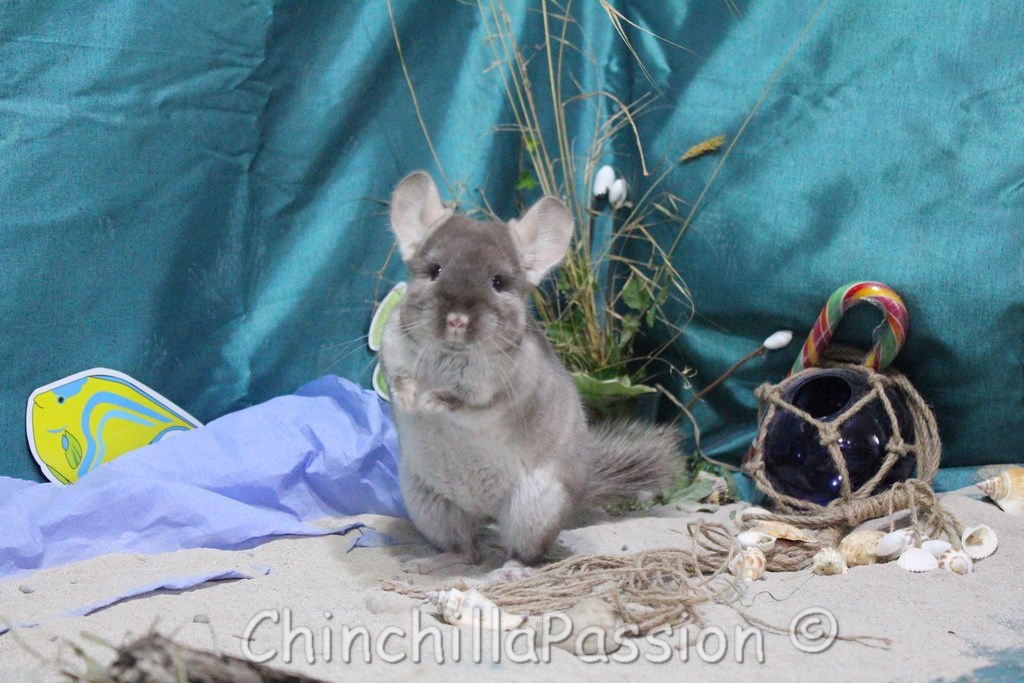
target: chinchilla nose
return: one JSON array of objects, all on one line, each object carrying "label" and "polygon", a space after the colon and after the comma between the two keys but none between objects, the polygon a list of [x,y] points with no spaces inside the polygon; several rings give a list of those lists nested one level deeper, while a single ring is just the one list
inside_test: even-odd
[{"label": "chinchilla nose", "polygon": [[446,319],[448,329],[452,331],[464,331],[468,326],[469,322],[469,318],[468,314],[459,312],[449,312]]}]

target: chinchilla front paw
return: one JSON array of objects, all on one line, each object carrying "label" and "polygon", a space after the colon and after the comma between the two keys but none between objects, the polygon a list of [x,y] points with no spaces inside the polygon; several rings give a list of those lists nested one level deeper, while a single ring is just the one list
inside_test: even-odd
[{"label": "chinchilla front paw", "polygon": [[421,395],[419,408],[424,412],[435,414],[454,411],[463,407],[464,401],[450,391],[440,390],[431,390]]},{"label": "chinchilla front paw", "polygon": [[391,396],[393,400],[399,408],[406,412],[414,412],[417,407],[417,396],[418,394],[416,382],[410,378],[402,376],[395,376],[390,379],[391,389]]}]

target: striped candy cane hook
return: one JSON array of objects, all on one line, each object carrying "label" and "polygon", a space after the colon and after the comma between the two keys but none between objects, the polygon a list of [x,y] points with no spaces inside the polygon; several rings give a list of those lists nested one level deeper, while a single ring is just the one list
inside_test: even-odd
[{"label": "striped candy cane hook", "polygon": [[799,355],[791,368],[790,375],[818,364],[844,313],[855,305],[866,302],[880,308],[884,313],[884,320],[873,332],[875,344],[864,360],[863,365],[877,371],[885,369],[895,358],[904,343],[908,327],[908,313],[903,301],[895,291],[882,283],[867,281],[851,283],[837,289],[829,298],[809,334]]}]

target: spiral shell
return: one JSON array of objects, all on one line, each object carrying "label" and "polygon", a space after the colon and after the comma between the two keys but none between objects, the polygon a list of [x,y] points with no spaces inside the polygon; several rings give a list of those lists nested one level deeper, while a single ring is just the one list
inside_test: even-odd
[{"label": "spiral shell", "polygon": [[820,575],[835,575],[848,573],[848,566],[843,555],[838,549],[827,546],[820,549],[813,558],[811,567],[812,573]]},{"label": "spiral shell", "polygon": [[983,524],[967,528],[963,530],[962,542],[963,550],[974,560],[983,559],[993,554],[998,546],[998,539],[994,531],[989,526]]},{"label": "spiral shell", "polygon": [[1001,508],[1009,514],[1024,515],[1024,467],[1012,466],[1005,470],[995,477],[988,479],[976,485]]},{"label": "spiral shell", "polygon": [[767,562],[764,553],[758,548],[753,546],[744,549],[730,560],[727,567],[732,574],[745,581],[756,581],[762,577],[766,569]]},{"label": "spiral shell", "polygon": [[953,573],[963,575],[973,572],[973,561],[967,553],[961,550],[948,549],[938,558],[939,568]]},{"label": "spiral shell", "polygon": [[493,630],[510,630],[520,627],[526,620],[525,616],[511,614],[503,610],[475,589],[464,591],[454,589],[426,592],[427,599],[436,606],[445,622],[457,626],[471,626],[478,619],[482,628]]},{"label": "spiral shell", "polygon": [[878,559],[875,551],[878,541],[886,534],[882,531],[872,530],[854,531],[841,540],[839,548],[848,567],[868,565],[876,563]]},{"label": "spiral shell", "polygon": [[918,573],[925,572],[938,568],[938,560],[932,554],[927,551],[917,547],[908,547],[903,552],[897,561],[898,566],[910,572]]}]

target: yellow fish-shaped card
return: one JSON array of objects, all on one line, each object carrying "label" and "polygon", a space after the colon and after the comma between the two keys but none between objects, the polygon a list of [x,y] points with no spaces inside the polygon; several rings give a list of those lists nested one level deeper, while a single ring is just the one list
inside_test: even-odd
[{"label": "yellow fish-shaped card", "polygon": [[94,368],[56,381],[34,391],[28,401],[26,415],[27,436],[31,452],[46,477],[56,483],[71,484],[95,468],[128,452],[158,441],[169,436],[201,426],[200,422],[172,402],[140,382],[122,373],[104,368]]}]

